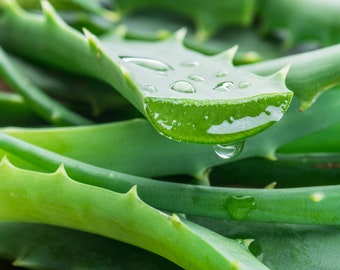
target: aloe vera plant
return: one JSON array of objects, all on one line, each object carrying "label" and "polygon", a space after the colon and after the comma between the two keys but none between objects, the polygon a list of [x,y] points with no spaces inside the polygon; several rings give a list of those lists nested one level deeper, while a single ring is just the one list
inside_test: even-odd
[{"label": "aloe vera plant", "polygon": [[[217,1],[194,3],[190,0],[180,1],[69,1],[55,0],[50,2],[2,0],[0,4],[0,132],[0,257],[13,261],[13,265],[33,269],[160,269],[266,269],[309,268],[332,269],[340,263],[336,251],[339,247],[339,127],[339,49],[336,38],[325,38],[319,34],[303,35],[304,26],[293,24],[274,10],[270,1]],[[315,1],[305,9],[305,1],[287,1],[281,9],[306,18],[311,28],[320,21],[330,21],[324,32],[331,33],[330,27],[338,27],[325,16],[334,12],[332,3],[324,5],[325,14],[316,18],[311,11],[319,7]],[[292,55],[286,50],[305,44],[310,35],[319,42],[319,50]],[[287,34],[274,42],[268,35],[275,36],[282,28]],[[258,41],[250,51],[245,51],[255,36]],[[274,49],[270,52],[263,49],[264,45]],[[257,28],[267,36],[258,36]],[[238,54],[236,38],[240,41]],[[236,30],[238,35],[227,35]]]}]

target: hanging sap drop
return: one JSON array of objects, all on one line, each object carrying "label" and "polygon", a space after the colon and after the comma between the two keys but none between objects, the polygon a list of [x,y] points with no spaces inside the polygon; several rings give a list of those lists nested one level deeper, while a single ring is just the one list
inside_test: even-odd
[{"label": "hanging sap drop", "polygon": [[125,62],[127,62],[135,64],[139,66],[147,68],[153,70],[163,72],[168,71],[173,69],[167,64],[161,61],[149,58],[140,57],[124,56],[120,56],[121,59]]},{"label": "hanging sap drop", "polygon": [[231,159],[235,158],[241,154],[244,144],[244,141],[233,144],[229,145],[218,144],[213,146],[213,148],[216,154],[220,157],[224,159]]}]

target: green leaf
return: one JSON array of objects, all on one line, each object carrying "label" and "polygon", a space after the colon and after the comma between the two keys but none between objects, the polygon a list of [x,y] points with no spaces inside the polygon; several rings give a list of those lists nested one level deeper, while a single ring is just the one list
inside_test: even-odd
[{"label": "green leaf", "polygon": [[[232,143],[253,135],[267,128],[282,118],[291,101],[292,93],[285,86],[284,82],[287,68],[267,77],[260,77],[233,67],[231,63],[234,49],[216,56],[208,57],[185,48],[181,42],[173,38],[158,42],[125,41],[116,34],[113,38],[107,37],[101,42],[85,29],[85,37],[68,27],[56,14],[50,5],[43,1],[45,17],[27,13],[11,2],[5,6],[5,10],[0,23],[0,29],[11,29],[11,31],[1,32],[0,43],[14,51],[22,53],[22,46],[30,48],[30,56],[38,60],[74,71],[97,77],[111,84],[147,117],[159,133],[176,140],[200,143]],[[36,37],[28,42],[20,33],[24,32]],[[69,53],[76,50],[77,54]],[[57,44],[63,44],[63,49]],[[184,35],[180,31],[178,35]],[[168,51],[173,53],[162,53]]]},{"label": "green leaf", "polygon": [[16,266],[26,267],[30,269],[48,269],[61,270],[68,269],[101,270],[108,269],[117,270],[121,269],[128,270],[132,270],[138,268],[145,270],[155,270],[159,269],[172,270],[176,270],[183,269],[163,258],[145,250],[114,240],[96,235],[75,230],[43,224],[24,223],[4,222],[0,222],[0,256],[9,260]]},{"label": "green leaf", "polygon": [[339,43],[340,25],[338,18],[340,6],[338,1],[319,1],[293,0],[283,1],[264,0],[260,1],[259,10],[261,18],[261,23],[260,27],[262,32],[268,33],[279,32],[284,35],[284,43],[287,48],[300,42],[313,42],[321,46],[327,46]]},{"label": "green leaf", "polygon": [[19,95],[11,93],[1,92],[0,90],[0,106],[1,110],[0,117],[0,126],[28,126],[41,125],[45,123],[42,119],[37,116],[25,102],[23,98]]},{"label": "green leaf", "polygon": [[198,29],[197,35],[198,39],[204,39],[214,34],[222,28],[231,25],[242,25],[240,26],[249,25],[252,21],[255,8],[255,1],[251,0],[233,1],[224,1],[218,0],[210,2],[188,0],[180,1],[164,0],[166,1],[148,0],[133,1],[129,0],[117,0],[118,11],[124,15],[143,10],[152,10],[156,13],[158,10],[170,12],[184,16],[192,20],[196,25]]},{"label": "green leaf", "polygon": [[30,104],[33,110],[47,120],[53,123],[61,125],[85,125],[93,122],[69,110],[60,104],[56,102],[50,98],[38,88],[27,80],[17,69],[14,63],[12,63],[0,46],[0,74],[14,90],[21,94],[26,101],[26,102]]},{"label": "green leaf", "polygon": [[19,169],[10,164],[7,159],[3,159],[0,165],[1,178],[0,193],[0,221],[34,222],[62,226],[94,233],[138,246],[165,257],[186,269],[268,269],[235,241],[223,237],[213,232],[177,216],[176,214],[168,215],[144,203],[137,195],[137,186],[133,187],[125,194],[115,192],[71,180],[61,165],[55,173],[42,173]]},{"label": "green leaf", "polygon": [[339,249],[340,233],[340,226],[314,226],[302,225],[276,224],[257,222],[238,222],[198,218],[195,217],[191,219],[200,224],[218,232],[223,235],[234,238],[246,238],[255,240],[249,246],[249,250],[259,259],[271,269],[285,270],[286,269],[299,269],[303,270],[314,269],[336,269],[340,262],[340,259],[336,251]]},{"label": "green leaf", "polygon": [[340,60],[340,45],[335,45],[317,50],[279,58],[258,63],[242,66],[247,70],[259,74],[266,75],[287,65],[290,65],[291,67],[287,75],[286,83],[288,88],[293,91],[296,96],[300,98],[301,102],[300,110],[306,110],[311,106],[323,92],[335,86],[339,85],[340,81],[339,73],[340,69],[338,63]]},{"label": "green leaf", "polygon": [[0,132],[0,147],[4,150],[36,165],[46,170],[55,169],[62,162],[72,178],[80,182],[104,188],[118,192],[128,192],[137,182],[141,198],[154,207],[171,212],[177,212],[210,217],[231,219],[306,224],[318,224],[337,225],[340,221],[340,214],[337,210],[339,195],[339,186],[308,187],[287,189],[263,189],[227,188],[209,187],[163,182],[122,173],[97,167],[68,158],[35,146]]}]

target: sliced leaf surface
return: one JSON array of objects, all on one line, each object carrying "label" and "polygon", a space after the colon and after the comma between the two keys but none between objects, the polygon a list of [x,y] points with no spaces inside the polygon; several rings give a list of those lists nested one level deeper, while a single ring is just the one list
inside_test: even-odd
[{"label": "sliced leaf surface", "polygon": [[[128,42],[116,35],[112,38],[107,37],[101,42],[93,35],[85,30],[84,36],[67,26],[56,14],[52,7],[44,1],[43,5],[45,16],[26,13],[11,1],[7,1],[0,22],[0,29],[5,29],[9,31],[1,31],[0,42],[7,48],[19,53],[24,53],[21,47],[30,47],[29,57],[70,70],[97,77],[108,82],[112,85],[145,115],[160,133],[175,140],[200,143],[232,143],[253,135],[267,128],[281,119],[291,100],[293,94],[284,85],[286,69],[267,77],[261,77],[233,67],[231,63],[234,49],[216,56],[208,57],[185,48],[181,42],[173,38],[158,42]],[[29,33],[33,38],[28,42],[21,33]],[[67,52],[77,51],[77,54]]]}]

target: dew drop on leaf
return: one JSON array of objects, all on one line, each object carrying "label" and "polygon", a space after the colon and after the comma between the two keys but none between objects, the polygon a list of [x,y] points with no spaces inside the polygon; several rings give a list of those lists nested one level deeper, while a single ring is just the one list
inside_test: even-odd
[{"label": "dew drop on leaf", "polygon": [[226,206],[228,213],[229,211],[230,216],[236,220],[243,220],[247,217],[250,212],[256,208],[256,203],[254,198],[250,196],[230,196],[226,201]]},{"label": "dew drop on leaf", "polygon": [[201,64],[197,61],[193,60],[189,60],[189,61],[182,62],[181,65],[185,67],[195,67],[200,65]]},{"label": "dew drop on leaf", "polygon": [[120,56],[120,57],[123,61],[135,64],[139,66],[147,68],[152,70],[159,71],[168,71],[173,69],[167,64],[161,61],[149,58],[140,57],[124,56]]},{"label": "dew drop on leaf", "polygon": [[216,74],[217,75],[215,76],[219,78],[227,76],[229,72],[225,70],[223,71],[221,71]]},{"label": "dew drop on leaf", "polygon": [[150,85],[146,85],[145,87],[144,85],[144,91],[148,93],[156,93],[157,92],[157,88],[154,86]]},{"label": "dew drop on leaf", "polygon": [[193,75],[189,75],[188,78],[192,80],[197,82],[204,81],[204,78],[202,76],[195,74],[191,74]]},{"label": "dew drop on leaf", "polygon": [[234,84],[232,81],[223,81],[225,82],[218,83],[213,89],[213,90],[218,91],[229,91]]},{"label": "dew drop on leaf", "polygon": [[246,81],[242,81],[244,82],[240,82],[238,85],[239,90],[240,89],[244,89],[250,86],[250,83]]},{"label": "dew drop on leaf", "polygon": [[244,145],[244,141],[242,141],[237,143],[229,145],[218,144],[213,146],[213,148],[216,154],[220,157],[224,159],[229,159],[236,158],[242,151]]},{"label": "dew drop on leaf", "polygon": [[192,84],[187,81],[181,80],[177,81],[176,81],[170,85],[170,88],[175,91],[185,93],[195,93],[196,91]]}]

